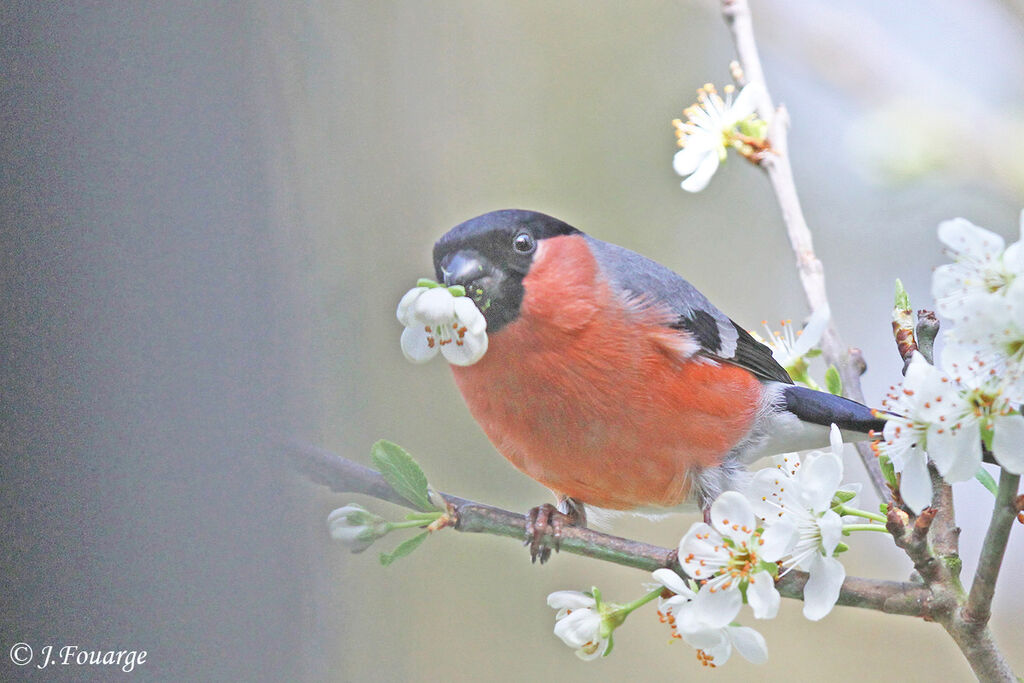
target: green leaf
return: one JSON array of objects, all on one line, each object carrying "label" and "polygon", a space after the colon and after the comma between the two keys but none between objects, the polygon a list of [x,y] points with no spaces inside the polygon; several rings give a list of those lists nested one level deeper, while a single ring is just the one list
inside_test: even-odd
[{"label": "green leaf", "polygon": [[825,379],[826,389],[833,395],[842,396],[842,382],[837,368],[833,365],[828,368],[825,374]]},{"label": "green leaf", "polygon": [[461,297],[466,295],[466,291],[464,285],[454,285],[447,288],[453,297]]},{"label": "green leaf", "polygon": [[903,284],[900,279],[897,278],[895,284],[894,308],[900,310],[910,310],[911,306],[909,296],[905,289]]},{"label": "green leaf", "polygon": [[384,553],[380,553],[380,561],[383,566],[388,566],[396,560],[410,554],[419,547],[430,533],[425,531],[399,544],[390,554]]},{"label": "green leaf", "polygon": [[823,352],[820,348],[810,348],[804,355],[804,358],[815,358],[821,356]]},{"label": "green leaf", "polygon": [[994,432],[993,426],[991,420],[986,420],[981,424],[981,428],[980,430],[983,444],[988,451],[993,451],[992,447]]},{"label": "green leaf", "polygon": [[428,484],[427,479],[421,468],[406,450],[390,441],[380,440],[371,447],[371,459],[385,479],[398,494],[421,510],[427,511],[434,510],[428,498]]},{"label": "green leaf", "polygon": [[830,506],[831,508],[841,515],[845,514],[845,504],[851,501],[858,495],[856,491],[838,490],[834,494]]},{"label": "green leaf", "polygon": [[981,466],[975,476],[978,482],[982,484],[988,491],[994,495],[996,495],[998,490],[998,485],[990,473]]},{"label": "green leaf", "polygon": [[417,280],[417,287],[435,288],[440,286],[440,284],[433,280],[428,278],[421,278]]},{"label": "green leaf", "polygon": [[[891,461],[887,455],[880,455],[878,461],[880,469],[887,483],[894,487],[897,487],[896,474]],[[882,513],[885,514],[887,508],[883,505]]]}]

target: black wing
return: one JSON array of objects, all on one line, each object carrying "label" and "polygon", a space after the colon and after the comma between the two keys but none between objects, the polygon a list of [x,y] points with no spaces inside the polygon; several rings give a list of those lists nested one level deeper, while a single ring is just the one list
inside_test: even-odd
[{"label": "black wing", "polygon": [[627,249],[587,236],[587,240],[602,271],[620,288],[639,301],[663,306],[678,317],[668,326],[687,332],[700,344],[702,355],[746,369],[762,380],[794,384],[786,370],[776,362],[769,348],[756,340],[745,330],[712,305],[708,299],[682,277],[664,266]]}]

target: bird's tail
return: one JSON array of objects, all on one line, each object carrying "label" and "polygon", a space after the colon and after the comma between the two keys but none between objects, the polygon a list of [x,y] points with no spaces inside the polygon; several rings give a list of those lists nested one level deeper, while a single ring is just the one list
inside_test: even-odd
[{"label": "bird's tail", "polygon": [[872,432],[881,433],[885,425],[885,420],[876,416],[873,410],[853,400],[800,386],[790,385],[781,390],[784,401],[783,408],[793,414],[804,422],[828,427],[834,423],[843,431],[865,434]]}]

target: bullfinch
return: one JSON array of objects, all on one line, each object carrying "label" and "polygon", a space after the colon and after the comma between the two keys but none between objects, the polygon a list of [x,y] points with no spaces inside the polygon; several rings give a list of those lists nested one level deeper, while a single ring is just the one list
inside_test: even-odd
[{"label": "bullfinch", "polygon": [[862,439],[885,425],[869,408],[847,399],[796,385],[767,348],[708,301],[699,291],[673,271],[630,250],[596,239],[551,216],[527,210],[502,210],[481,215],[452,228],[434,245],[433,260],[438,281],[463,287],[487,320],[488,352],[472,366],[452,366],[454,377],[471,413],[498,451],[520,470],[553,491],[559,504],[536,507],[528,515],[527,542],[542,561],[551,553],[542,540],[547,533],[556,539],[565,523],[586,524],[585,505],[615,510],[666,511],[691,502],[705,508],[723,491],[739,488],[746,479],[746,465],[765,455],[828,446],[830,424],[838,425],[847,440]]}]

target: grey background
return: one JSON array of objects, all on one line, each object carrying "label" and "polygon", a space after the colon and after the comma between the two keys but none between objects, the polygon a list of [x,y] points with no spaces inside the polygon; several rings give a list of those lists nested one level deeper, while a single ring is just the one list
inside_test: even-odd
[{"label": "grey background", "polygon": [[[407,446],[441,489],[521,511],[549,496],[498,456],[469,417],[442,362],[416,368],[402,360],[393,310],[401,293],[430,271],[429,246],[449,226],[484,211],[512,206],[546,211],[600,237],[652,256],[682,273],[741,324],[802,318],[806,311],[774,199],[758,169],[731,158],[701,195],[683,194],[669,166],[675,143],[670,124],[706,80],[724,84],[733,49],[713,2],[592,2],[6,3],[0,11],[0,91],[3,95],[0,445],[0,677],[112,678],[106,669],[18,670],[5,657],[13,642],[149,651],[133,676],[158,680],[592,680],[699,675],[691,649],[670,640],[651,612],[637,612],[618,633],[612,658],[584,665],[551,634],[550,590],[600,587],[611,599],[632,600],[647,576],[565,555],[532,568],[523,549],[505,539],[438,534],[410,558],[381,570],[372,551],[352,556],[326,536],[325,514],[351,499],[328,494],[289,472],[272,439],[294,436],[367,462],[370,443],[385,437]],[[937,222],[960,214],[1015,240],[1024,191],[1023,22],[1013,3],[858,3],[858,7],[785,0],[753,4],[769,85],[791,112],[794,167],[840,329],[868,358],[865,392],[875,402],[900,373],[889,332],[892,280],[902,276],[916,306],[927,306],[931,268],[945,260],[934,234]],[[811,625],[788,600],[779,619],[756,625],[767,637],[771,662],[756,668],[737,657],[713,675],[724,679],[915,678],[970,679],[969,669],[938,626],[845,608]],[[1024,647],[1015,631],[1024,593],[1012,580],[1024,550],[1015,532],[995,609],[995,630],[1017,670],[1024,670]],[[905,579],[910,566],[884,538],[859,538],[844,560],[851,574]],[[971,573],[984,528],[988,494],[971,481],[956,488],[966,571]],[[619,520],[614,532],[673,545],[694,517]],[[848,478],[863,478],[851,455]]]}]

